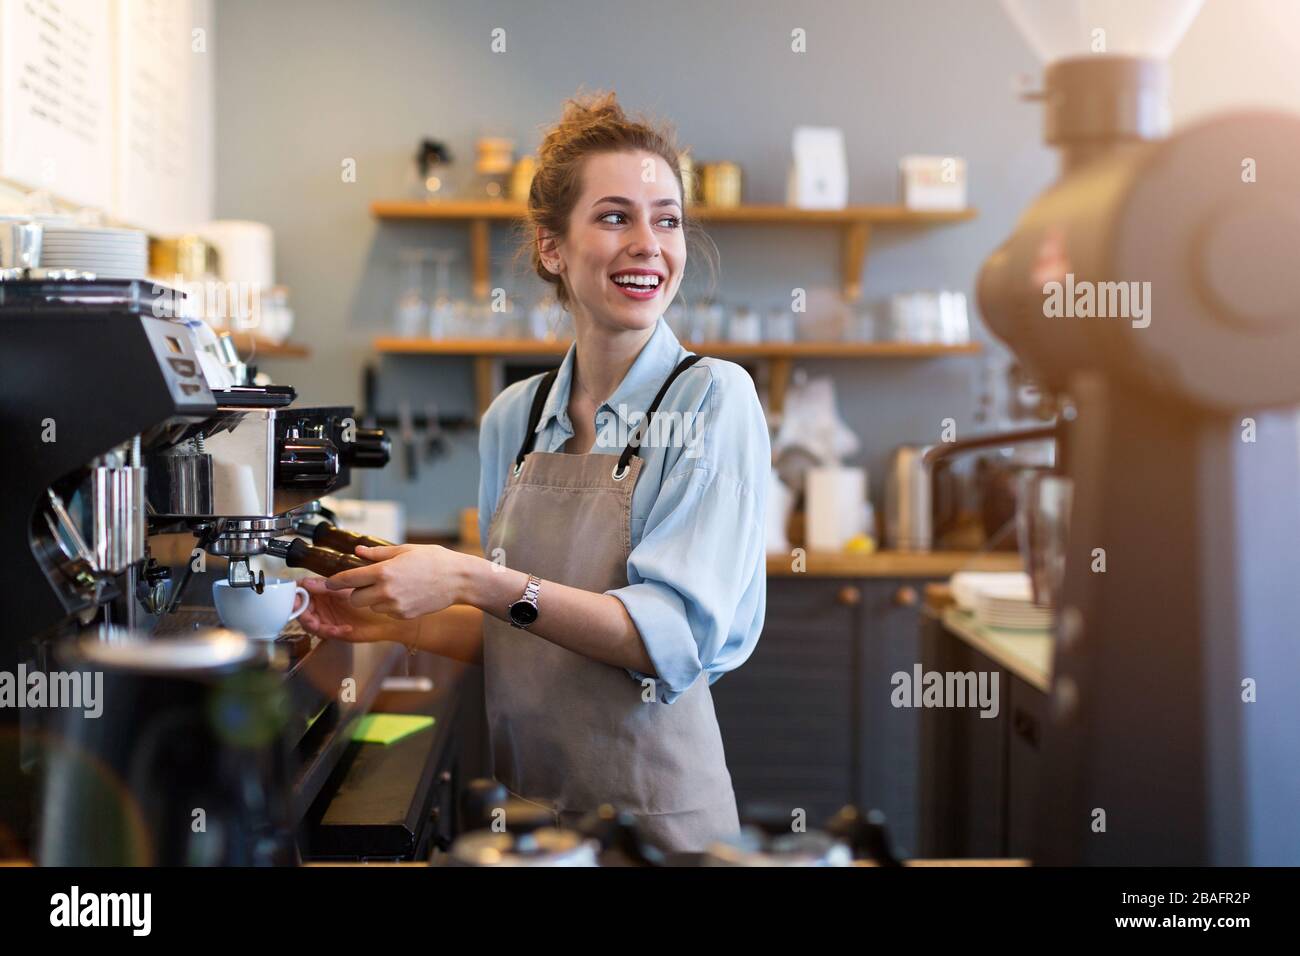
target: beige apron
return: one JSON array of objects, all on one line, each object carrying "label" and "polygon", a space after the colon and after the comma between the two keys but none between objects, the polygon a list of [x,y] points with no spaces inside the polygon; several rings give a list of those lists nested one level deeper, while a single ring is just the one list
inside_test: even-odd
[{"label": "beige apron", "polygon": [[[736,805],[707,679],[701,677],[671,705],[643,699],[643,687],[623,669],[597,662],[485,614],[483,656],[488,720],[496,778],[517,796],[552,804],[567,825],[606,802],[636,815],[645,836],[668,852],[695,852],[739,829]],[[643,463],[637,453],[641,429],[621,456],[530,452],[554,372],[539,383],[526,436],[490,524],[487,554],[499,554],[508,567],[597,594],[628,585],[632,494]],[[643,421],[647,424],[671,383],[697,356],[682,362],[664,384]],[[546,621],[546,585],[539,595],[540,621]]]}]

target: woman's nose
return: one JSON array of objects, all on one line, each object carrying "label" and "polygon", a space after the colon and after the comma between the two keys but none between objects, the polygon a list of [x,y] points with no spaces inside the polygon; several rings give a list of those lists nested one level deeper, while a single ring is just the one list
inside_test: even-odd
[{"label": "woman's nose", "polygon": [[660,247],[650,223],[642,221],[634,230],[630,237],[629,254],[651,258],[659,256]]}]

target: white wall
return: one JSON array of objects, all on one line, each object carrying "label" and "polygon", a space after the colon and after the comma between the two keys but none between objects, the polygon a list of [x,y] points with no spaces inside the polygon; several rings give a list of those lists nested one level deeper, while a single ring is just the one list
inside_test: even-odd
[{"label": "white wall", "polygon": [[1300,0],[1208,0],[1171,59],[1172,106],[1175,126],[1225,110],[1244,107],[1270,107],[1300,114]]}]

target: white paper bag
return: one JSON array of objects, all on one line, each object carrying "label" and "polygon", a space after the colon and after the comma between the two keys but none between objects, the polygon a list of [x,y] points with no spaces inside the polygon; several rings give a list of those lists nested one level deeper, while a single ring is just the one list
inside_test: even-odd
[{"label": "white paper bag", "polygon": [[848,205],[848,181],[846,151],[842,129],[829,127],[796,127],[793,136],[793,160],[788,185],[787,204],[806,209],[842,209]]}]

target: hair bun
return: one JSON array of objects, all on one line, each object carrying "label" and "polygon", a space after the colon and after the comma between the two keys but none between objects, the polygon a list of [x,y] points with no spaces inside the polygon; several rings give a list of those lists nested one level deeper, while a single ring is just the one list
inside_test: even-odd
[{"label": "hair bun", "polygon": [[550,128],[539,146],[538,155],[540,163],[561,159],[575,150],[582,151],[584,146],[594,145],[608,130],[630,125],[628,117],[618,102],[613,90],[585,95],[580,94],[566,101],[560,119]]},{"label": "hair bun", "polygon": [[618,102],[616,94],[612,91],[606,91],[602,93],[595,93],[584,97],[580,95],[568,100],[565,105],[561,121],[570,120],[627,119],[626,114]]}]

